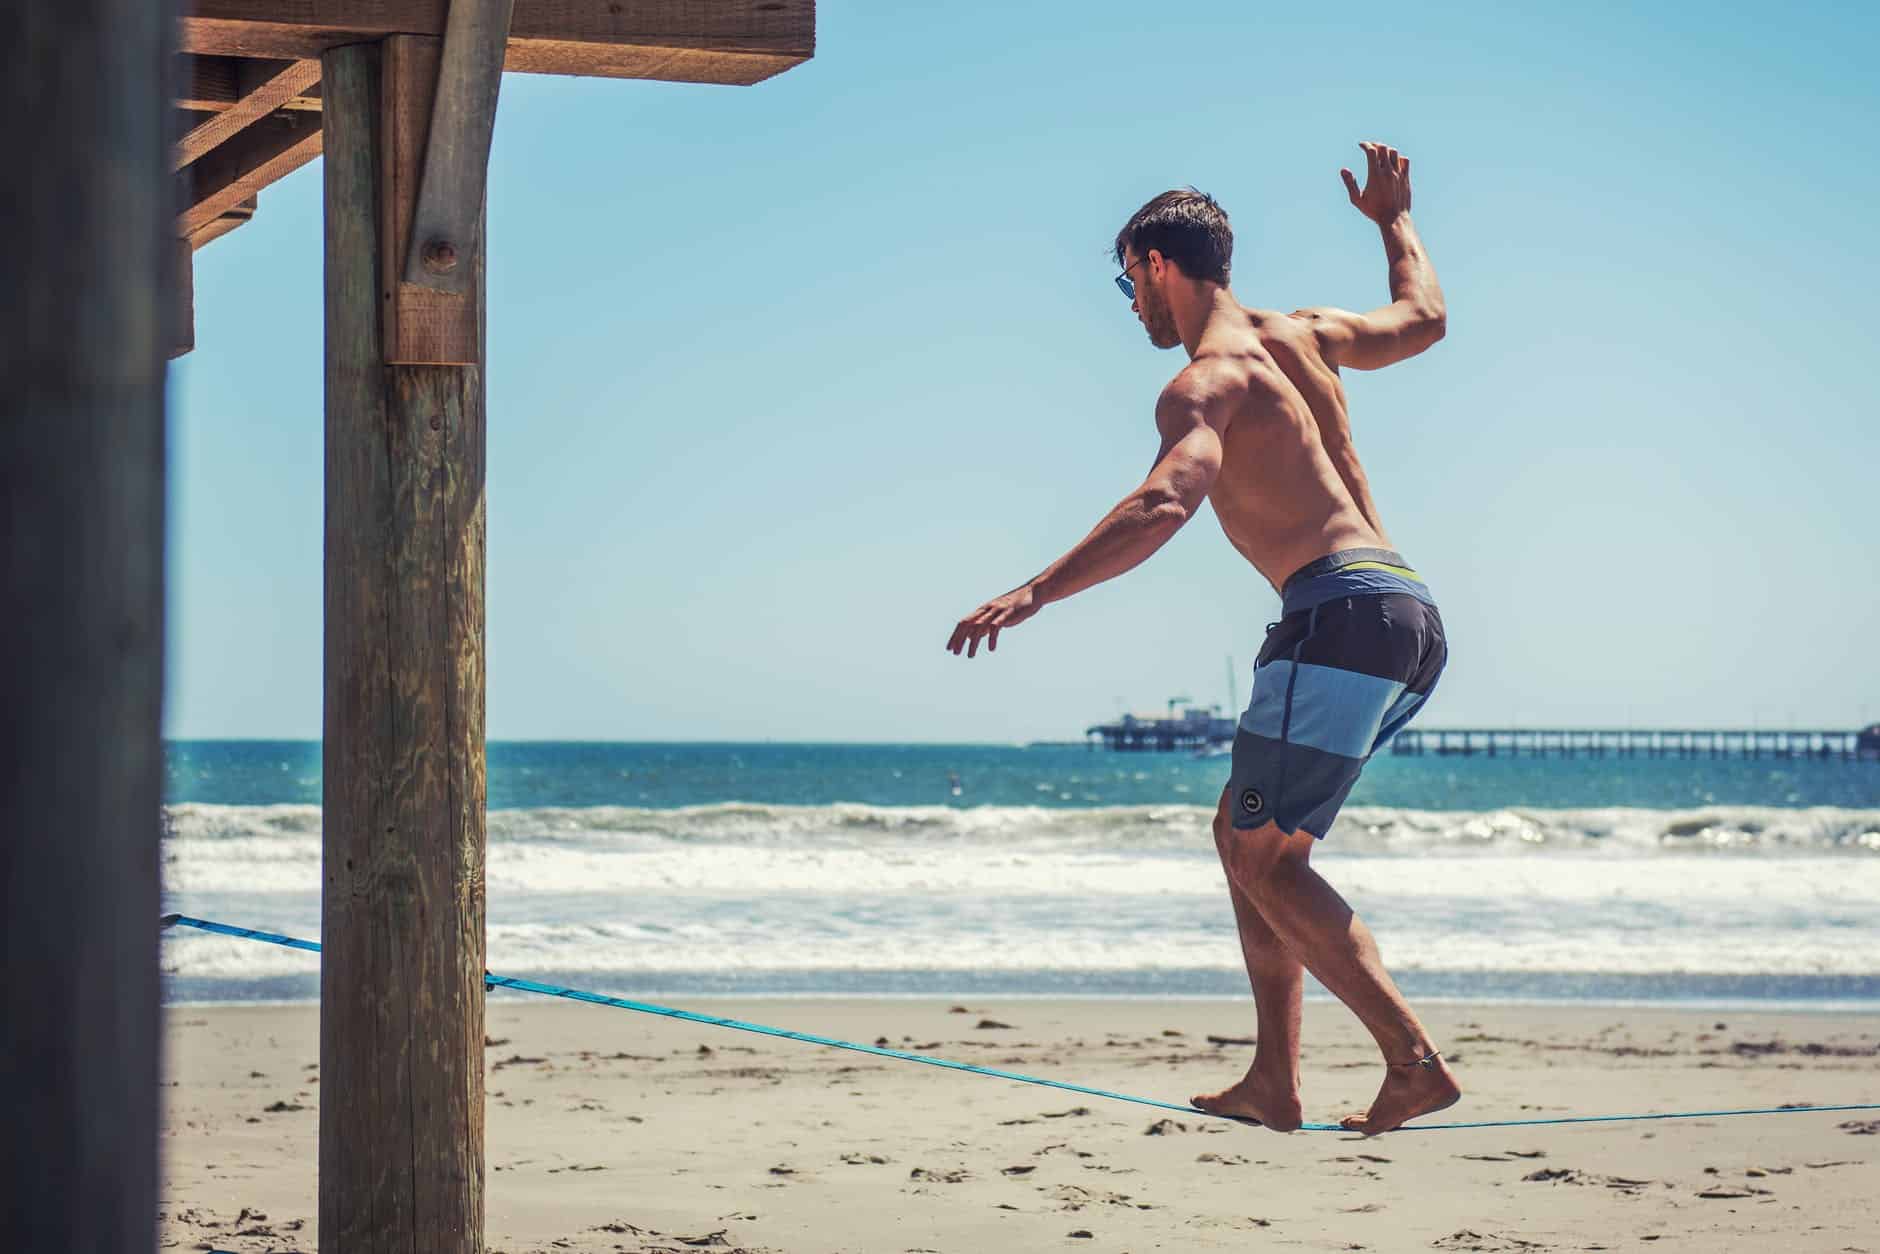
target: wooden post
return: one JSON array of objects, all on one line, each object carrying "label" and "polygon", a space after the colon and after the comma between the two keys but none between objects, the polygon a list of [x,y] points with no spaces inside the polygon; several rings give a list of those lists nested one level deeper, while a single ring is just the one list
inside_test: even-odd
[{"label": "wooden post", "polygon": [[188,239],[174,239],[170,245],[172,251],[173,299],[174,312],[168,354],[172,358],[184,355],[194,350],[193,247]]},{"label": "wooden post", "polygon": [[173,319],[165,73],[176,15],[162,0],[27,0],[0,6],[0,163],[12,174],[0,205],[0,642],[0,1086],[0,1251],[148,1251],[156,1246],[159,845],[161,828],[165,363]]},{"label": "wooden post", "polygon": [[[409,189],[386,178],[390,130],[407,122],[386,105],[430,90],[400,77],[421,71],[427,58],[372,43],[330,49],[323,57],[326,308],[326,455],[323,960],[321,973],[320,1250],[477,1252],[483,1250],[483,1111],[485,763],[484,754],[484,385],[481,365],[387,365],[382,282],[384,255],[402,242],[384,237],[383,197]],[[480,311],[481,253],[461,261],[475,267]]]}]

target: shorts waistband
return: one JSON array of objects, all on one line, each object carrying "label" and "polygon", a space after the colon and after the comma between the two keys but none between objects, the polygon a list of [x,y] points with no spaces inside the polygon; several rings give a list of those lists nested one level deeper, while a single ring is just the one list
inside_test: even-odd
[{"label": "shorts waistband", "polygon": [[1396,592],[1411,595],[1432,605],[1434,601],[1424,580],[1396,551],[1379,548],[1353,548],[1338,551],[1314,560],[1287,577],[1281,588],[1282,612],[1288,614],[1308,609],[1338,597]]},{"label": "shorts waistband", "polygon": [[1412,576],[1416,575],[1404,558],[1391,549],[1360,547],[1336,551],[1306,564],[1287,577],[1280,590],[1282,598],[1298,583],[1356,565],[1380,565],[1394,567],[1400,572]]}]

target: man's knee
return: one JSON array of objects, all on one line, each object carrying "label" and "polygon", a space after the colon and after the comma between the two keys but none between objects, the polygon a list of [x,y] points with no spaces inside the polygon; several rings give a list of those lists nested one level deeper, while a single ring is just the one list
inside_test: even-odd
[{"label": "man's knee", "polygon": [[1301,830],[1289,835],[1271,821],[1255,829],[1237,829],[1217,817],[1216,840],[1225,868],[1235,884],[1256,901],[1284,890],[1285,885],[1309,856],[1314,839],[1310,833]]}]

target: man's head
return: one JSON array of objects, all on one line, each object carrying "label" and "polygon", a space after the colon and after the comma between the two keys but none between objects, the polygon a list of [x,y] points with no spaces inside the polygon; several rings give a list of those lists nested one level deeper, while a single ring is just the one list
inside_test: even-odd
[{"label": "man's head", "polygon": [[1154,345],[1167,349],[1182,342],[1171,305],[1173,285],[1184,282],[1228,285],[1233,242],[1228,216],[1212,198],[1192,188],[1167,191],[1150,200],[1130,218],[1116,236],[1114,254],[1134,292],[1134,305]]}]

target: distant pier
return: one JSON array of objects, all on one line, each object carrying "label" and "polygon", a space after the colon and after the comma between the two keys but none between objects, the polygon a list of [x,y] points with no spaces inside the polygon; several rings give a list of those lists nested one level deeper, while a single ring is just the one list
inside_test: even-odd
[{"label": "distant pier", "polygon": [[1405,729],[1392,741],[1390,752],[1395,755],[1439,755],[1529,757],[1769,758],[1880,759],[1880,726],[1858,731],[1788,730],[1624,730]]},{"label": "distant pier", "polygon": [[1176,711],[1185,698],[1171,699],[1167,714],[1125,714],[1114,722],[1086,728],[1087,743],[1118,751],[1204,751],[1231,743],[1238,720],[1221,715],[1215,706],[1192,706]]}]

